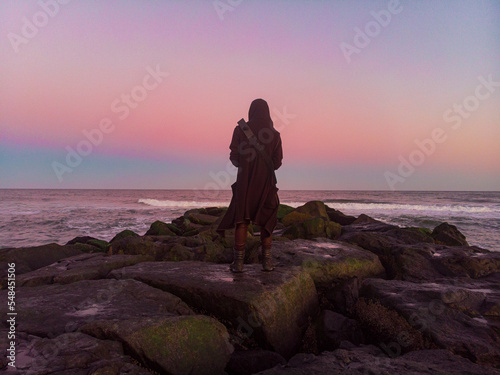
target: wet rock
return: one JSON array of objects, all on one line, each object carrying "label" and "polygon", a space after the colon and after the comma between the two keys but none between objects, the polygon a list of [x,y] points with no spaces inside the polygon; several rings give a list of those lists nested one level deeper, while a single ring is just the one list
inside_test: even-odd
[{"label": "wet rock", "polygon": [[289,213],[294,210],[294,207],[288,206],[289,205],[280,204],[278,210],[277,216],[278,220],[282,220],[284,216],[285,216]]},{"label": "wet rock", "polygon": [[228,265],[217,265],[200,262],[145,262],[110,272],[110,276],[119,279],[133,278],[176,295],[197,310],[209,313],[228,323],[234,335],[233,340],[240,342],[254,340],[264,349],[271,349],[288,358],[299,348],[302,335],[307,327],[309,317],[314,316],[318,310],[318,301],[314,284],[308,273],[296,267],[279,268],[269,273],[261,271],[261,265],[246,265],[244,274],[234,274],[229,271]]},{"label": "wet rock", "polygon": [[340,211],[337,210],[326,206],[326,211],[330,221],[337,223],[341,225],[349,225],[353,223],[356,219],[356,217],[350,215],[346,215]]},{"label": "wet rock", "polygon": [[385,272],[377,256],[372,253],[361,248],[337,241],[326,239],[317,239],[312,241],[308,240],[278,241],[273,242],[273,256],[275,263],[281,267],[300,266],[310,274],[317,287],[321,288],[330,287],[337,281],[346,278],[355,276],[361,279],[368,277],[375,277]]},{"label": "wet rock", "polygon": [[141,256],[125,255],[114,255],[110,256],[99,253],[94,254],[83,254],[63,259],[51,265],[17,276],[16,287],[26,286],[30,287],[53,283],[58,284],[68,284],[77,281],[105,278],[110,271],[114,269],[135,264],[139,262],[147,260],[147,258]]},{"label": "wet rock", "polygon": [[445,222],[435,227],[431,234],[434,239],[436,243],[452,246],[469,246],[464,235],[458,230],[456,226],[449,224]]},{"label": "wet rock", "polygon": [[298,207],[284,216],[281,222],[286,226],[299,223],[304,221],[308,219],[317,218],[323,218],[329,221],[326,211],[326,207],[323,202],[319,201],[310,201],[303,205]]},{"label": "wet rock", "polygon": [[[41,337],[53,337],[64,333],[76,331],[84,325],[92,321],[103,320],[117,321],[128,320],[130,324],[135,324],[149,317],[158,317],[193,314],[192,310],[183,302],[175,296],[134,280],[120,280],[107,279],[103,280],[84,280],[65,285],[57,284],[32,287],[22,287],[16,289],[16,306],[18,306],[16,321],[18,331]],[[2,304],[0,308],[0,314],[6,317],[7,309],[7,304]],[[7,290],[0,290],[0,297],[7,302]]]},{"label": "wet rock", "polygon": [[232,355],[226,367],[226,372],[231,375],[250,375],[264,370],[269,369],[281,364],[283,365],[287,362],[281,355],[275,352],[261,349],[254,349],[256,350],[235,351]]},{"label": "wet rock", "polygon": [[350,224],[342,227],[343,232],[367,232],[365,231],[372,232],[379,232],[383,233],[392,229],[397,229],[398,227],[394,225],[388,224],[378,220],[372,218],[365,214],[361,214],[357,219]]},{"label": "wet rock", "polygon": [[297,354],[284,366],[280,366],[258,373],[262,375],[288,374],[292,375],[339,374],[357,375],[376,374],[405,375],[483,375],[487,374],[498,375],[500,371],[479,365],[445,350],[425,350],[411,352],[396,358],[391,358],[384,356],[372,347],[359,347],[361,348],[338,349],[332,352],[325,352],[318,356],[311,354]]},{"label": "wet rock", "polygon": [[[16,263],[16,274],[20,274],[35,270],[53,263],[61,259],[80,254],[82,254],[81,246],[75,245],[67,245],[63,246],[51,242],[51,244],[33,247],[15,248],[0,249],[0,277],[6,277],[7,269],[7,263]],[[92,248],[96,248],[93,246],[87,245],[82,245]]]},{"label": "wet rock", "polygon": [[95,247],[100,250],[98,251],[105,252],[110,244],[106,241],[97,239],[93,237],[87,236],[83,236],[81,237],[76,237],[68,242],[67,241],[66,245],[81,244],[85,244],[90,245]]},{"label": "wet rock", "polygon": [[117,234],[111,239],[110,244],[114,242],[115,241],[123,239],[129,237],[136,237],[140,236],[136,233],[130,230],[123,230]]},{"label": "wet rock", "polygon": [[[394,280],[368,279],[364,281],[361,291],[361,296],[378,301],[384,306],[396,312],[406,319],[408,323],[440,347],[448,349],[455,353],[473,360],[474,362],[500,366],[500,338],[498,332],[498,322],[490,317],[489,312],[497,310],[500,300],[500,293],[497,288],[500,276],[497,272],[485,278],[476,280],[467,278],[457,279],[441,279],[426,283],[414,283]],[[405,348],[404,342],[395,341],[401,350]]]},{"label": "wet rock", "polygon": [[[148,375],[149,371],[136,365],[133,359],[124,353],[122,344],[116,341],[106,340],[101,340],[79,332],[64,333],[54,338],[44,338],[27,335],[19,335],[16,341],[16,365],[17,371],[9,368],[8,374],[44,374],[51,373],[64,375],[85,374],[127,374]],[[2,344],[2,356],[4,352]]]},{"label": "wet rock", "polygon": [[[440,277],[465,276],[476,278],[500,271],[500,254],[475,247],[463,246],[448,246],[435,244],[427,240],[427,236],[414,230],[398,228],[381,233],[375,232],[349,232],[342,234],[339,240],[355,244],[376,254],[386,270],[388,278],[412,281],[430,281]],[[417,237],[413,238],[415,233]]]},{"label": "wet rock", "polygon": [[171,225],[165,223],[161,221],[157,221],[153,222],[148,230],[145,234],[145,235],[166,236],[174,236],[177,234],[171,229]]},{"label": "wet rock", "polygon": [[218,216],[214,216],[197,212],[192,212],[194,213],[190,213],[187,217],[192,223],[203,225],[209,225],[213,224],[218,220]]},{"label": "wet rock", "polygon": [[189,316],[169,316],[162,318],[144,318],[139,321],[135,320],[129,321],[125,319],[112,321],[108,320],[97,320],[89,323],[82,327],[82,331],[102,339],[113,339],[122,342],[133,357],[157,372],[172,374],[198,374],[202,375],[223,374],[233,349],[228,340],[229,336],[225,327],[216,320],[208,316],[196,315]]},{"label": "wet rock", "polygon": [[155,260],[162,260],[177,241],[175,237],[171,241],[159,241],[154,237],[146,236],[142,237],[136,236],[128,236],[123,238],[112,241],[111,242],[107,252],[111,255],[116,254],[137,255],[148,256]]}]

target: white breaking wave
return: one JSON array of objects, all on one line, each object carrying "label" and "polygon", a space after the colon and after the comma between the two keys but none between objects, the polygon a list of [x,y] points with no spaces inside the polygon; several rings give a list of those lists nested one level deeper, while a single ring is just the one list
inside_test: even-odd
[{"label": "white breaking wave", "polygon": [[[413,211],[443,214],[450,213],[472,213],[485,214],[483,213],[497,214],[500,219],[500,208],[496,207],[456,205],[418,205],[406,204],[384,203],[373,203],[337,202],[339,203],[329,202],[326,205],[330,207],[341,211],[345,213],[351,211],[362,212],[367,211],[390,212],[394,212],[394,211],[407,213]],[[280,202],[293,207],[299,207],[307,202]]]},{"label": "white breaking wave", "polygon": [[230,202],[211,202],[189,201],[178,201],[168,200],[146,199],[139,199],[138,202],[146,205],[156,207],[177,208],[191,208],[214,207],[221,207],[228,206]]},{"label": "white breaking wave", "polygon": [[459,213],[463,212],[472,213],[500,213],[500,209],[494,209],[493,207],[477,206],[451,205],[419,205],[403,204],[381,203],[338,203],[333,207],[337,209],[372,210],[405,211],[448,212],[455,212]]}]

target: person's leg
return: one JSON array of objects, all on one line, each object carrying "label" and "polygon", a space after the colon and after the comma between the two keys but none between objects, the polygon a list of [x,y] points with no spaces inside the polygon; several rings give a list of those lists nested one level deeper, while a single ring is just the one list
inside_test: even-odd
[{"label": "person's leg", "polygon": [[262,267],[264,271],[270,271],[274,270],[274,268],[272,258],[272,251],[271,253],[272,245],[272,235],[262,228],[261,233],[262,258]]},{"label": "person's leg", "polygon": [[234,254],[233,262],[230,266],[231,271],[238,273],[243,272],[243,268],[245,252],[245,247],[247,235],[248,227],[249,223],[245,221],[246,222],[238,223],[236,224],[235,233],[234,243],[234,247],[233,256]]}]

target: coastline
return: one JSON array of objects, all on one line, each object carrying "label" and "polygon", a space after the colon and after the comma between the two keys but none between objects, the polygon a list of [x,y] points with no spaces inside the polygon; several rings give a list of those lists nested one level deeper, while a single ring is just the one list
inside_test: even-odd
[{"label": "coastline", "polygon": [[[499,373],[498,322],[500,299],[500,254],[469,245],[465,236],[453,225],[442,223],[434,228],[402,227],[381,222],[363,214],[356,217],[331,208],[319,201],[311,201],[298,208],[281,205],[273,246],[276,270],[270,273],[260,271],[258,227],[252,227],[248,238],[244,274],[236,275],[227,270],[232,256],[232,237],[230,231],[222,238],[214,230],[224,212],[224,208],[210,207],[189,210],[169,223],[155,221],[143,236],[128,230],[121,231],[110,241],[89,237],[78,237],[64,245],[53,244],[26,248],[0,249],[0,300],[8,301],[8,264],[15,264],[15,283],[17,314],[15,353],[23,370],[37,371],[42,368],[59,368],[80,358],[82,368],[94,371],[107,368],[140,374],[152,370],[161,373],[184,373],[188,367],[199,373],[242,373],[238,366],[245,362],[248,373],[271,374],[351,370],[354,374],[391,368],[396,375],[410,370],[431,374],[431,369],[460,374]],[[10,360],[5,356],[0,364],[5,369]],[[6,315],[7,304],[2,303],[0,313]]]}]

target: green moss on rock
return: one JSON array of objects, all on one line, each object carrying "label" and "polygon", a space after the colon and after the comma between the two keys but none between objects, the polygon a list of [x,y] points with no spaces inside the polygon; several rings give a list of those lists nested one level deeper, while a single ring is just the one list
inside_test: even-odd
[{"label": "green moss on rock", "polygon": [[232,349],[228,342],[229,336],[225,327],[215,319],[204,316],[182,316],[167,319],[160,324],[140,328],[125,339],[127,343],[145,363],[151,363],[160,370],[170,374],[217,374],[222,373],[230,357]]},{"label": "green moss on rock", "polygon": [[138,237],[140,236],[136,233],[130,230],[123,230],[114,236],[110,243],[115,241],[120,240],[127,237]]}]

